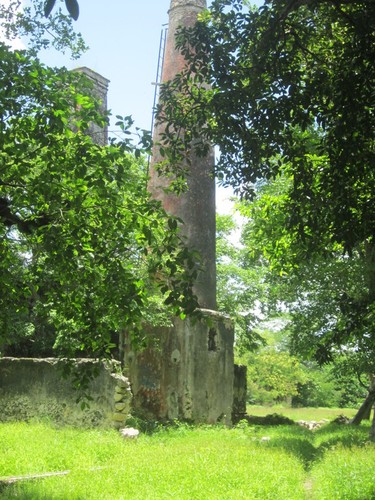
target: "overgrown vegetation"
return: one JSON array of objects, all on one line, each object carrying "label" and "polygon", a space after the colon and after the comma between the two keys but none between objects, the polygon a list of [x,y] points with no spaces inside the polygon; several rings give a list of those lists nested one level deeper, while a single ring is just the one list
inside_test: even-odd
[{"label": "overgrown vegetation", "polygon": [[[292,312],[291,339],[295,354],[315,359],[321,364],[332,362],[346,366],[347,375],[357,374],[367,386],[369,408],[375,399],[374,373],[375,235],[374,191],[374,141],[375,119],[373,95],[374,74],[375,2],[366,0],[306,1],[269,0],[260,8],[242,0],[215,0],[193,28],[181,28],[176,43],[188,61],[184,71],[162,86],[158,118],[166,126],[163,138],[167,170],[177,168],[191,146],[204,152],[212,142],[221,149],[216,174],[223,184],[232,186],[246,201],[240,211],[249,220],[242,239],[247,250],[240,255],[241,271],[233,296],[253,298],[247,287],[256,275],[260,280],[255,290],[261,292],[259,300],[288,305],[288,312]],[[255,303],[251,303],[241,311],[247,318]],[[182,129],[187,131],[182,138],[172,131]],[[246,332],[253,344],[253,328]],[[375,441],[375,419],[372,436]]]},{"label": "overgrown vegetation", "polygon": [[40,356],[47,355],[109,357],[121,334],[126,330],[137,333],[142,320],[158,321],[158,309],[163,309],[164,316],[176,314],[188,315],[196,309],[197,301],[192,292],[192,283],[199,267],[198,258],[188,251],[178,233],[178,225],[146,191],[147,175],[144,158],[150,149],[150,135],[132,128],[133,123],[130,117],[116,117],[123,136],[104,145],[98,144],[92,133],[93,127],[99,134],[108,123],[108,113],[102,110],[89,79],[79,73],[45,67],[36,56],[37,51],[57,43],[59,49],[68,49],[74,56],[84,50],[79,37],[74,36],[71,21],[59,11],[52,17],[44,20],[41,1],[37,0],[24,10],[18,11],[19,1],[13,1],[0,8],[0,26],[9,40],[20,35],[29,36],[29,48],[23,51],[12,51],[7,44],[0,44],[0,353],[12,352],[12,344],[18,354]]},{"label": "overgrown vegetation", "polygon": [[368,428],[329,425],[314,433],[297,426],[267,428],[240,423],[237,428],[231,429],[220,427],[190,427],[180,423],[173,428],[157,427],[152,435],[141,435],[137,441],[124,441],[116,431],[90,431],[67,429],[57,429],[41,424],[0,424],[0,460],[1,480],[5,477],[49,472],[70,471],[66,476],[21,481],[2,487],[0,498],[20,497],[27,498],[68,498],[77,499],[102,498],[106,499],[135,498],[215,498],[294,499],[313,498],[317,499],[340,498],[356,499],[371,498],[375,493],[372,473],[375,463],[375,447],[366,443]]}]

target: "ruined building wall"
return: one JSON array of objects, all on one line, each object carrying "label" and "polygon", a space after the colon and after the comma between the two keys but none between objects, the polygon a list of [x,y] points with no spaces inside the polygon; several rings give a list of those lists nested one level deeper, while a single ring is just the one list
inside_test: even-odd
[{"label": "ruined building wall", "polygon": [[90,365],[96,367],[99,375],[89,383],[87,392],[92,398],[89,402],[89,407],[82,411],[80,404],[76,401],[79,393],[73,389],[73,378],[63,378],[64,361],[54,358],[41,359],[27,358],[0,358],[0,422],[13,421],[28,421],[32,419],[47,419],[57,423],[78,426],[84,426],[119,427],[123,426],[130,412],[131,394],[129,381],[120,374],[121,367],[118,362],[105,363],[87,359],[76,360],[74,365],[78,368],[83,365]]},{"label": "ruined building wall", "polygon": [[169,419],[179,419],[197,422],[215,423],[220,422],[229,424],[231,420],[233,399],[233,380],[234,374],[233,351],[233,326],[230,320],[213,311],[202,311],[205,317],[199,322],[175,319],[173,326],[148,330],[152,346],[140,353],[129,351],[128,356],[128,370],[127,374],[132,382],[133,408],[136,414],[146,418]]},{"label": "ruined building wall", "polygon": [[[76,402],[78,394],[74,389],[72,378],[64,379],[61,374],[65,361],[53,358],[42,359],[28,358],[0,358],[0,421],[6,421],[38,419],[48,419],[54,422],[72,425],[121,427],[130,413],[131,394],[129,381],[120,374],[121,368],[119,363],[106,364],[87,359],[76,361],[76,366],[89,365],[97,367],[99,375],[90,382],[88,392],[92,398],[87,409],[82,412],[80,404]],[[107,92],[109,80],[88,68],[80,68],[75,70],[84,73],[93,83],[93,94],[101,100],[101,109],[104,115],[107,111]],[[108,139],[108,132],[107,127],[102,128],[92,123],[89,132],[95,142],[103,146],[107,145]]]}]

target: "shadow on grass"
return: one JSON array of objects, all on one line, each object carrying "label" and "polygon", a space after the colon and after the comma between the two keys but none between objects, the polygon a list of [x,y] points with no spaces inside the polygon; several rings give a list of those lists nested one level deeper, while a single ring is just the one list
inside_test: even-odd
[{"label": "shadow on grass", "polygon": [[369,426],[340,425],[336,424],[330,424],[318,430],[315,434],[315,440],[318,445],[316,447],[322,457],[327,450],[335,448],[339,445],[344,448],[350,449],[353,447],[364,447],[369,441]]},{"label": "shadow on grass", "polygon": [[279,428],[267,443],[270,448],[282,449],[296,456],[303,463],[305,470],[309,470],[316,461],[321,460],[326,452],[338,446],[349,449],[353,447],[363,447],[369,442],[369,430],[368,426],[360,426],[328,424],[317,430],[311,431],[301,429],[300,426]]},{"label": "shadow on grass", "polygon": [[289,437],[279,437],[277,438],[273,438],[270,442],[269,447],[280,449],[282,449],[296,456],[303,464],[305,469],[308,470],[312,464],[317,458],[319,452],[311,442],[307,438],[305,439]]},{"label": "shadow on grass", "polygon": [[[0,499],[6,499],[13,498],[17,496],[16,492],[16,488],[14,484],[10,483],[0,482]],[[23,497],[21,498],[25,498],[27,497]]]}]

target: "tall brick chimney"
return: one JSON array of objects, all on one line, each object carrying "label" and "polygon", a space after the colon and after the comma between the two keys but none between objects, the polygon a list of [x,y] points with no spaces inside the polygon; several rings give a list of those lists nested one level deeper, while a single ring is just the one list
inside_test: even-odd
[{"label": "tall brick chimney", "polygon": [[[233,344],[234,340],[233,322],[216,310],[215,221],[215,183],[212,174],[214,163],[213,149],[205,159],[191,155],[188,170],[188,191],[179,196],[164,191],[169,183],[168,179],[157,174],[155,166],[162,158],[157,143],[163,130],[161,125],[157,124],[154,130],[155,147],[150,172],[149,190],[155,198],[161,201],[166,211],[182,220],[181,231],[186,238],[188,247],[198,250],[203,260],[204,269],[198,277],[195,287],[203,316],[200,321],[172,317],[170,325],[155,327],[144,325],[143,335],[151,341],[143,351],[132,346],[131,338],[127,339],[125,353],[125,369],[131,381],[133,397],[133,414],[146,418],[187,420],[197,422],[215,423],[220,422],[231,424],[233,409],[243,408],[241,396],[245,393],[242,384],[235,381]],[[169,12],[169,27],[163,67],[162,81],[167,82],[183,69],[185,62],[180,52],[175,49],[175,36],[178,26],[191,26],[196,22],[197,16],[206,6],[206,0],[172,0]]]},{"label": "tall brick chimney", "polygon": [[[199,301],[200,307],[212,310],[216,310],[216,265],[215,234],[216,230],[215,221],[215,182],[213,177],[214,157],[213,148],[206,157],[202,158],[191,153],[188,178],[188,191],[182,195],[175,195],[164,191],[169,184],[169,180],[158,175],[153,167],[163,159],[160,154],[157,144],[164,126],[156,124],[153,132],[155,144],[150,172],[149,189],[153,196],[161,201],[167,212],[183,220],[181,231],[186,238],[187,246],[198,251],[202,257],[203,270],[198,277],[194,289]],[[162,83],[171,80],[185,67],[185,59],[175,46],[175,35],[179,26],[190,27],[195,24],[199,12],[206,8],[206,0],[172,0],[169,12],[169,25],[162,74]]]}]

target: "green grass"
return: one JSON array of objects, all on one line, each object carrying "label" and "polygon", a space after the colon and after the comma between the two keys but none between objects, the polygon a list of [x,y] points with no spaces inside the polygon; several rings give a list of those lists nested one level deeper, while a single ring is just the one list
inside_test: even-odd
[{"label": "green grass", "polygon": [[[373,474],[375,467],[375,446],[367,443],[368,424],[357,428],[329,425],[313,433],[298,426],[263,427],[240,424],[237,428],[229,429],[222,427],[190,427],[182,425],[175,428],[161,429],[151,435],[142,434],[136,441],[124,441],[116,431],[90,430],[63,428],[57,429],[45,424],[0,424],[0,476],[4,477],[69,470],[69,475],[35,480],[22,481],[3,488],[0,492],[0,498],[45,499],[167,499],[172,498],[179,499],[317,499],[346,498],[350,500],[367,500],[375,497]],[[262,436],[270,439],[262,442]]]},{"label": "green grass", "polygon": [[350,418],[356,414],[357,410],[358,409],[348,408],[293,408],[281,406],[272,406],[268,407],[264,406],[249,405],[247,408],[247,412],[249,415],[262,416],[275,413],[283,415],[295,421],[302,420],[313,420],[318,421],[324,419],[332,420],[340,415],[344,415]]},{"label": "green grass", "polygon": [[[280,498],[281,494],[285,498],[298,499],[302,493],[304,472],[300,461],[292,454],[282,449],[275,451],[259,441],[257,434],[250,429],[202,428],[191,429],[184,427],[159,432],[151,436],[143,435],[136,441],[125,441],[115,432],[86,431],[69,429],[55,430],[44,425],[6,424],[0,426],[0,468],[2,476],[42,473],[50,471],[69,470],[74,471],[67,476],[24,482],[5,488],[2,499],[17,496],[24,498],[67,498],[71,499],[170,498],[186,499],[191,498]],[[101,466],[103,470],[91,470]]]},{"label": "green grass", "polygon": [[339,444],[324,455],[321,461],[316,464],[311,473],[311,479],[314,497],[321,500],[332,500],[353,499],[370,500],[375,498],[375,483],[374,479],[375,461],[375,449],[374,445],[369,445],[362,447],[355,446],[347,448]]}]

